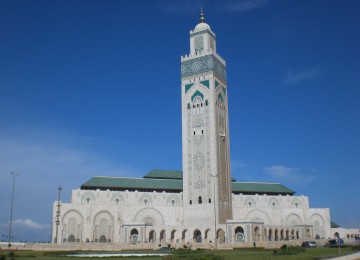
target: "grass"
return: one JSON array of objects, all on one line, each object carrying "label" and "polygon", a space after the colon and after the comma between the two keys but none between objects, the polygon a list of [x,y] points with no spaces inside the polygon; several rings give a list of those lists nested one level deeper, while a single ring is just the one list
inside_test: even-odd
[{"label": "grass", "polygon": [[[64,257],[65,254],[72,254],[77,252],[52,252],[30,251],[14,251],[14,258],[9,257],[9,251],[0,251],[0,260],[33,260],[72,260],[76,259],[81,260],[110,259],[110,260],[117,259],[124,259],[128,260],[133,259],[157,260],[161,259],[166,260],[185,259],[204,259],[209,260],[216,259],[233,260],[237,259],[248,260],[283,260],[287,259],[302,260],[307,260],[322,259],[319,257],[332,256],[338,256],[338,248],[308,248],[305,252],[295,255],[274,255],[274,250],[262,249],[248,249],[226,250],[211,251],[205,250],[175,252],[180,255],[171,257],[159,257],[155,256],[143,257],[119,257],[99,258],[83,257],[79,258],[73,257]],[[341,255],[357,252],[352,250],[351,248],[341,248]]]}]

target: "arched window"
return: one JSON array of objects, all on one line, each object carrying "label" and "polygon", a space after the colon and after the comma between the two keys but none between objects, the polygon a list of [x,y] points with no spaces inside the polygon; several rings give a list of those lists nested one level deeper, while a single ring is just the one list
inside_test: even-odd
[{"label": "arched window", "polygon": [[202,204],[202,198],[203,197],[199,196],[198,201],[199,204]]},{"label": "arched window", "polygon": [[203,112],[202,102],[202,98],[199,96],[198,96],[194,98],[193,103],[193,109],[194,107],[193,115],[195,115],[202,114]]},{"label": "arched window", "polygon": [[130,235],[130,240],[132,244],[134,244],[138,243],[138,230],[134,228],[134,229],[131,230]]},{"label": "arched window", "polygon": [[237,226],[239,227],[236,227],[235,232],[235,241],[238,242],[245,242],[244,230],[241,226]]}]

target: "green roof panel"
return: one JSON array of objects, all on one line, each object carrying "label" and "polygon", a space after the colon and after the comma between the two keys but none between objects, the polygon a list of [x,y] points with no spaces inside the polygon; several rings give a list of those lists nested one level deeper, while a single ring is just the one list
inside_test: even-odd
[{"label": "green roof panel", "polygon": [[[183,190],[182,171],[174,171],[152,170],[142,178],[111,177],[97,176],[92,178],[81,186],[81,189],[87,190],[88,189],[92,190],[96,189],[107,190],[105,189],[114,190],[128,190],[151,191],[161,191],[182,192]],[[237,182],[233,181],[231,184],[233,193],[238,194],[254,194],[285,195],[292,195],[296,192],[278,183],[267,183],[245,182]]]},{"label": "green roof panel", "polygon": [[182,171],[163,170],[152,170],[143,177],[145,178],[162,179],[175,179],[182,180]]},{"label": "green roof panel", "polygon": [[287,194],[292,195],[296,192],[278,183],[266,183],[244,182],[233,182],[231,183],[232,187],[232,191],[233,193],[254,194],[282,194],[286,195]]},{"label": "green roof panel", "polygon": [[107,177],[97,176],[92,178],[81,186],[81,189],[98,189],[105,190],[103,189],[116,190],[149,190],[164,191],[168,190],[174,191],[181,192],[183,188],[182,185],[182,180],[168,179],[160,179],[138,178],[134,178],[112,177]]}]

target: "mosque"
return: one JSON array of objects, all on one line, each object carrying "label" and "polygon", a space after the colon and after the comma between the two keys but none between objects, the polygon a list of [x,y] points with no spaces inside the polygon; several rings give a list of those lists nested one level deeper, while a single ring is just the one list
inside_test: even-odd
[{"label": "mosque", "polygon": [[326,239],[332,236],[329,208],[310,208],[308,196],[295,196],[295,191],[278,183],[238,182],[230,177],[230,164],[228,107],[228,97],[225,60],[218,55],[216,48],[216,36],[204,19],[202,12],[200,21],[190,33],[190,54],[181,57],[182,141],[183,171],[152,170],[141,178],[96,176],[84,183],[80,188],[72,191],[70,203],[66,203],[58,201],[54,202],[52,239],[54,243],[93,243],[170,245],[174,247],[192,246],[199,247],[208,247],[225,245],[242,246],[250,246],[254,244],[265,246],[276,241]]}]

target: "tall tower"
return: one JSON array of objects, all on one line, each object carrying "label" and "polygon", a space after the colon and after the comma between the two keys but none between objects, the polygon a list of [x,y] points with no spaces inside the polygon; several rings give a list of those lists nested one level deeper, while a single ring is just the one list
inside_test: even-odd
[{"label": "tall tower", "polygon": [[216,52],[216,37],[209,25],[204,22],[204,16],[201,10],[200,22],[190,34],[190,54],[185,56],[181,57],[182,126],[183,170],[184,221],[187,226],[197,223],[208,225],[214,224],[214,216],[216,224],[224,224],[227,219],[232,219],[232,212],[229,141],[228,118],[228,106],[226,76],[226,63]]}]

